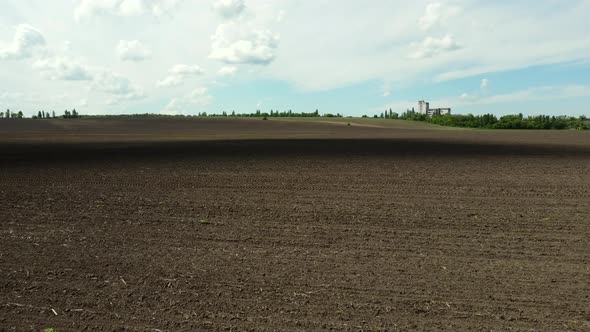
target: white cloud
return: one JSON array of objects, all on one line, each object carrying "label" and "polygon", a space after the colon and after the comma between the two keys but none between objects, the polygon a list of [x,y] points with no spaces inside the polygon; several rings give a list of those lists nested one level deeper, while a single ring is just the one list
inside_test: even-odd
[{"label": "white cloud", "polygon": [[172,99],[161,112],[163,114],[178,114],[193,113],[209,105],[212,99],[207,89],[203,87],[199,87],[194,90],[190,93],[182,97]]},{"label": "white cloud", "polygon": [[481,80],[480,89],[483,91],[481,92],[486,92],[489,85],[489,80],[485,78]]},{"label": "white cloud", "polygon": [[39,71],[42,76],[50,80],[83,81],[91,80],[93,79],[92,75],[86,65],[80,63],[72,59],[56,56],[54,57],[50,57],[38,60],[33,63],[33,68]]},{"label": "white cloud", "polygon": [[177,86],[183,84],[186,79],[190,77],[198,76],[204,74],[204,70],[200,66],[194,65],[193,66],[181,64],[177,64],[168,71],[169,75],[155,84],[159,87],[168,87]]},{"label": "white cloud", "polygon": [[424,15],[419,19],[419,25],[422,30],[429,30],[437,25],[445,23],[446,21],[460,12],[460,8],[456,7],[443,6],[441,3],[431,3],[426,6]]},{"label": "white cloud", "polygon": [[126,16],[138,16],[147,14],[151,14],[157,17],[170,13],[178,4],[178,0],[81,0],[76,8],[74,12],[74,16],[77,21],[82,21],[91,17],[103,15]]},{"label": "white cloud", "polygon": [[173,11],[178,5],[180,1],[178,0],[152,0],[151,7],[152,14],[157,17],[171,15]]},{"label": "white cloud", "polygon": [[199,66],[197,65],[193,65],[193,66],[181,64],[177,64],[169,70],[169,73],[173,75],[182,76],[184,77],[189,76],[196,75],[200,75],[204,73],[203,69]]},{"label": "white cloud", "polygon": [[415,59],[420,59],[433,57],[443,53],[448,52],[454,51],[462,48],[461,44],[458,44],[452,35],[447,35],[444,37],[439,39],[431,37],[427,37],[420,45],[414,47],[415,51],[409,55],[410,58]]},{"label": "white cloud", "polygon": [[121,60],[126,61],[132,61],[137,62],[142,61],[150,57],[151,53],[150,49],[143,44],[137,40],[125,41],[127,40],[120,40],[117,48],[117,52]]},{"label": "white cloud", "polygon": [[162,87],[169,87],[178,86],[182,84],[183,82],[183,78],[178,76],[168,76],[163,79],[157,82],[155,86]]},{"label": "white cloud", "polygon": [[217,0],[213,5],[214,10],[221,16],[225,18],[233,18],[238,16],[245,10],[245,5],[243,0]]},{"label": "white cloud", "polygon": [[210,54],[210,58],[218,60],[228,64],[260,64],[264,65],[268,64],[274,60],[279,42],[279,36],[267,30],[255,29],[233,22],[220,24],[212,38],[212,50]]},{"label": "white cloud", "polygon": [[0,94],[0,101],[5,102],[12,102],[10,103],[17,101],[22,100],[28,97],[28,99],[33,99],[21,92],[10,92],[6,91],[1,93]]},{"label": "white cloud", "polygon": [[116,100],[126,100],[143,98],[145,96],[143,90],[133,85],[129,79],[119,75],[107,72],[100,72],[95,76],[94,87],[96,90],[111,94],[116,96]]},{"label": "white cloud", "polygon": [[386,98],[391,96],[392,94],[392,85],[388,83],[386,83],[381,86],[382,95],[385,99]]},{"label": "white cloud", "polygon": [[71,41],[67,40],[65,40],[63,44],[63,48],[62,46],[63,51],[67,53],[68,52],[70,52],[72,48],[71,47]]},{"label": "white cloud", "polygon": [[76,8],[74,12],[74,18],[78,21],[97,15],[110,13],[121,14],[122,11],[120,7],[122,1],[110,0],[82,0]]},{"label": "white cloud", "polygon": [[460,97],[460,101],[463,103],[474,103],[481,99],[481,97],[477,95],[472,95],[467,93],[463,93]]},{"label": "white cloud", "polygon": [[11,44],[6,47],[0,49],[0,59],[22,59],[30,57],[36,49],[43,47],[46,43],[44,36],[39,30],[32,26],[27,24],[21,24],[16,27],[16,31]]},{"label": "white cloud", "polygon": [[276,22],[279,23],[283,22],[284,18],[285,20],[286,12],[284,10],[280,10],[276,17]]},{"label": "white cloud", "polygon": [[123,15],[128,16],[141,15],[145,13],[146,9],[146,4],[141,0],[125,0],[125,1],[120,2],[119,9],[122,14]]},{"label": "white cloud", "polygon": [[218,75],[223,76],[230,76],[234,75],[237,71],[237,67],[233,66],[225,66],[221,68],[220,68],[218,72]]},{"label": "white cloud", "polygon": [[504,94],[492,95],[472,95],[464,92],[459,98],[450,98],[433,101],[432,103],[448,105],[452,107],[467,105],[484,105],[506,103],[530,101],[553,100],[584,97],[590,97],[590,86],[584,85],[565,85],[561,86],[551,86],[533,87]]}]

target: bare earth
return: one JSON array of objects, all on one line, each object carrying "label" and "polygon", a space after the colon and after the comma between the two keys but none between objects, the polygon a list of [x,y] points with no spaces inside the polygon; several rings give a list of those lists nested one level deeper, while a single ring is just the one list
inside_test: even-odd
[{"label": "bare earth", "polygon": [[590,131],[484,131],[452,129],[398,121],[363,119],[308,120],[214,119],[78,119],[74,120],[0,121],[0,331],[38,331],[50,327],[60,331],[337,330],[375,330],[590,331]]}]

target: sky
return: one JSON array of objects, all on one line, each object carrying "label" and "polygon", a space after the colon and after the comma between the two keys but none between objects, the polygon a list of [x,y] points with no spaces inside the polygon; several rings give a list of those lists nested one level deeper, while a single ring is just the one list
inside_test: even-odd
[{"label": "sky", "polygon": [[451,107],[455,113],[590,115],[590,0],[496,0],[443,0],[439,1],[373,0],[361,1],[297,0],[3,0],[0,4],[0,108],[32,115],[41,110],[61,112],[74,108],[81,114],[155,113],[176,114],[220,113],[224,111],[242,113],[290,109],[296,112],[340,113],[348,116],[373,115],[390,108],[399,113],[416,106],[418,100],[425,99],[434,107]]}]

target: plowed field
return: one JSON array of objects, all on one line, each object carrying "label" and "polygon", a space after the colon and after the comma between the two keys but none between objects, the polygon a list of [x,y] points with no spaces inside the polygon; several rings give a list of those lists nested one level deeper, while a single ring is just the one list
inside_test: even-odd
[{"label": "plowed field", "polygon": [[[552,132],[466,131],[281,122],[282,130],[306,133],[296,139],[228,140],[146,139],[149,127],[130,140],[130,131],[111,132],[107,143],[98,138],[101,127],[86,141],[75,122],[62,122],[79,129],[63,129],[64,137],[53,127],[16,131],[0,124],[0,153],[0,331],[38,331],[50,327],[60,331],[325,330],[377,330],[590,331],[590,137],[588,133]],[[177,132],[170,123],[166,130],[152,129],[156,138]],[[228,135],[245,130],[235,123]],[[207,127],[212,132],[223,135],[222,127]],[[188,126],[181,135],[195,135]]]}]

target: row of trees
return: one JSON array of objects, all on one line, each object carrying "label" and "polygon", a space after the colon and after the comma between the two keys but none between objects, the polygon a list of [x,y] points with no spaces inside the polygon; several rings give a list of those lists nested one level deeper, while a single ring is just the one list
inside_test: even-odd
[{"label": "row of trees", "polygon": [[[62,118],[80,118],[81,116],[75,109],[71,110],[73,111],[65,110],[63,115],[56,116],[55,110],[51,112],[39,111],[37,115],[32,116],[33,119],[53,119],[61,117]],[[15,112],[8,109],[4,112],[0,112],[0,119],[21,119],[25,117],[22,111]]]},{"label": "row of trees", "polygon": [[[400,119],[400,115],[397,113],[392,111],[392,109],[388,109],[390,110],[386,110],[379,115],[374,115],[373,118],[377,118],[394,119]],[[362,118],[368,118],[368,116],[367,115],[363,115]]]},{"label": "row of trees", "polygon": [[21,111],[16,112],[12,112],[8,109],[7,108],[6,112],[0,112],[0,119],[13,119],[17,118],[20,119],[24,117],[23,112]]},{"label": "row of trees", "polygon": [[339,113],[335,114],[328,113],[324,114],[320,114],[318,108],[313,112],[308,113],[304,112],[293,112],[292,110],[284,111],[275,111],[271,109],[270,112],[263,112],[259,110],[253,113],[240,113],[238,114],[234,111],[228,114],[225,110],[220,114],[208,114],[205,112],[199,113],[198,116],[203,117],[210,116],[233,117],[291,117],[343,117],[343,115]]},{"label": "row of trees", "polygon": [[85,117],[98,117],[102,118],[123,117],[128,117],[132,118],[139,117],[258,117],[262,118],[281,117],[345,117],[339,113],[334,114],[330,113],[320,114],[317,109],[313,112],[308,113],[304,112],[293,112],[292,110],[284,111],[276,111],[271,109],[270,112],[263,112],[259,110],[252,113],[237,113],[234,111],[229,112],[223,111],[220,113],[213,113],[201,112],[195,115],[183,115],[185,114],[171,115],[150,113],[136,114],[104,115],[85,115]]},{"label": "row of trees", "polygon": [[[379,115],[374,115],[374,118],[395,119],[426,122],[441,125],[458,127],[492,129],[572,129],[583,130],[590,129],[590,121],[584,116],[577,117],[540,115],[524,117],[522,113],[515,115],[506,115],[499,118],[492,114],[476,115],[471,114],[463,115],[453,115],[449,114],[430,117],[417,112],[413,108],[400,114],[392,111],[392,109],[386,110]],[[269,113],[258,110],[253,113],[247,113],[237,114],[234,110],[229,114],[224,111],[220,114],[208,114],[204,112],[198,114],[199,117],[259,117],[263,118],[276,117],[343,117],[341,113],[331,114],[320,114],[318,109],[311,113],[287,111],[275,111],[271,109]],[[77,118],[82,117],[74,108],[71,112],[66,109],[62,115],[57,116],[55,111],[50,112],[39,111],[37,115],[33,115],[32,119]],[[24,118],[23,111],[13,112],[6,110],[6,112],[0,112],[0,119]],[[163,116],[158,114],[133,114],[133,115],[119,115],[121,116],[143,117],[150,116]],[[362,118],[368,118],[364,114]]]},{"label": "row of trees", "polygon": [[424,114],[418,113],[413,110],[409,110],[398,116],[395,112],[391,118],[397,118],[405,120],[420,121],[447,126],[472,128],[493,129],[569,129],[586,130],[590,128],[589,120],[584,116],[577,117],[563,116],[555,116],[541,115],[524,117],[522,113],[515,115],[506,115],[499,118],[492,114],[475,115],[471,114],[463,115],[451,115],[451,114],[429,117]]},{"label": "row of trees", "polygon": [[55,111],[52,111],[51,114],[48,112],[43,111],[39,111],[37,115],[33,115],[32,118],[35,119],[54,119],[59,117],[64,118],[80,118],[81,116],[75,109],[71,110],[73,111],[65,110],[63,114],[57,117]]}]

